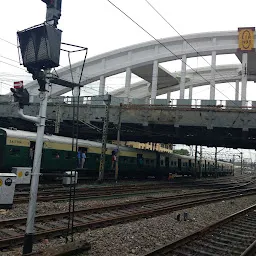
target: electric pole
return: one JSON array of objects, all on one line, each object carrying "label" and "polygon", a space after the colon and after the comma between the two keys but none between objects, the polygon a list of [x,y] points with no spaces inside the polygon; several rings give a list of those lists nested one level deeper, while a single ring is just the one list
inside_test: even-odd
[{"label": "electric pole", "polygon": [[202,144],[200,147],[200,178],[202,178]]},{"label": "electric pole", "polygon": [[195,149],[195,177],[197,177],[197,153],[198,149],[196,144]]},{"label": "electric pole", "polygon": [[105,102],[106,103],[105,110],[105,114],[103,127],[102,142],[102,147],[100,159],[99,174],[99,176],[98,181],[101,182],[103,181],[104,177],[105,161],[105,157],[107,148],[106,149],[108,131],[109,121],[109,109],[111,101],[111,95],[107,95],[107,98]]},{"label": "electric pole", "polygon": [[[25,235],[23,249],[23,255],[30,254],[33,249],[34,226],[36,211],[38,187],[39,181],[44,134],[47,108],[48,94],[52,79],[51,68],[59,66],[59,62],[61,39],[61,31],[57,29],[58,21],[61,15],[61,6],[62,0],[41,0],[47,4],[46,22],[42,25],[21,31],[17,33],[19,38],[20,49],[22,56],[23,64],[32,75],[34,80],[37,79],[40,88],[39,91],[40,105],[39,116],[37,117],[28,116],[23,114],[24,100],[26,101],[26,89],[23,90],[21,95],[17,90],[13,89],[12,91],[20,105],[19,114],[21,118],[37,124],[37,133],[34,158],[33,162],[31,186]],[[29,48],[27,45],[31,40],[34,45],[34,49]],[[44,56],[43,51],[48,51]],[[31,61],[31,59],[35,59],[35,61]],[[47,46],[45,48],[44,42]]]},{"label": "electric pole", "polygon": [[29,203],[27,220],[25,238],[24,236],[24,241],[23,254],[27,254],[32,252],[33,246],[34,226],[36,211],[37,198],[39,179],[40,173],[41,159],[42,153],[43,141],[45,126],[46,115],[48,95],[48,89],[50,84],[49,81],[49,76],[51,75],[51,71],[49,69],[45,71],[46,78],[45,91],[40,91],[40,100],[41,98],[40,107],[39,118],[40,120],[37,127],[37,134],[35,148],[35,152],[33,164],[32,175],[30,194],[30,198]]},{"label": "electric pole", "polygon": [[217,171],[218,173],[217,166],[217,147],[215,147],[215,178],[219,177],[218,176],[218,174]]},{"label": "electric pole", "polygon": [[241,176],[243,173],[243,152],[240,152],[241,156],[240,155],[241,165]]},{"label": "electric pole", "polygon": [[118,123],[117,139],[117,154],[116,159],[115,174],[115,179],[116,183],[118,179],[119,165],[119,160],[120,152],[119,154],[120,140],[121,124],[121,118],[122,108],[122,104],[121,102],[119,110]]}]

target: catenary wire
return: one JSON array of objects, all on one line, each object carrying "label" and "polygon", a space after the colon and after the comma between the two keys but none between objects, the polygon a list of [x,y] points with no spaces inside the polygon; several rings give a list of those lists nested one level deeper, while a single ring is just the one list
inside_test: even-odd
[{"label": "catenary wire", "polygon": [[[231,85],[233,89],[239,93],[235,87],[228,81],[225,78],[222,74],[218,72],[218,70],[211,65],[204,57],[205,56],[203,56],[194,48],[192,44],[190,44],[188,40],[177,31],[174,26],[170,24],[166,18],[153,6],[148,0],[145,0],[150,7],[167,23],[185,42],[189,44],[193,50],[195,50],[196,53],[216,72],[219,74],[220,74],[220,76],[224,78],[227,83]],[[215,85],[214,86],[216,89]]]},{"label": "catenary wire", "polygon": [[[186,62],[185,64],[189,67],[196,73],[201,77],[208,83],[211,83],[206,79],[204,78],[206,77],[202,77],[202,75],[197,72],[199,71],[196,71],[190,67]],[[2,62],[4,63],[11,66],[18,68],[25,71],[26,73],[27,71],[25,69],[12,65],[8,63]],[[16,47],[18,46],[14,44],[7,40],[5,40],[1,38],[0,39],[1,40],[2,40]],[[6,59],[8,59],[15,62],[19,63],[19,62],[9,58],[2,56],[0,56]],[[182,61],[178,56],[171,52],[177,59]],[[69,70],[69,69],[61,65],[59,66],[63,68],[64,69]],[[88,88],[95,91],[98,92],[98,90],[91,87],[92,88]],[[216,88],[219,92],[223,94],[223,96],[224,96],[229,99],[229,98]],[[114,78],[110,78],[113,79],[120,79],[116,77],[112,77]],[[73,72],[80,75],[78,72],[74,71]],[[81,77],[87,78],[83,74]],[[156,40],[160,43],[157,39],[153,37]],[[164,48],[167,48],[169,52],[170,50],[166,47]],[[115,90],[116,89],[112,87],[112,89],[113,89]],[[87,88],[85,90],[84,88],[85,93]],[[157,77],[161,77],[163,76],[159,76]],[[139,23],[138,26],[140,26]],[[111,85],[116,85],[114,84],[113,84]],[[146,32],[144,29],[143,30]],[[163,77],[165,77],[164,75]]]},{"label": "catenary wire", "polygon": [[[173,52],[160,41],[144,28],[133,19],[121,9],[117,6],[111,1],[109,0],[105,0],[107,1],[112,5],[118,10],[122,13],[129,19],[146,33],[157,42],[161,45],[168,51],[173,55],[175,56],[177,60],[179,60],[187,66],[201,77],[208,83],[210,84],[210,82],[204,77],[200,74],[193,68],[185,62],[180,58]],[[241,107],[240,106],[236,104],[236,102],[232,100],[222,92],[218,89],[216,87],[214,88],[218,91],[229,100],[233,102],[233,103],[239,107]]]}]

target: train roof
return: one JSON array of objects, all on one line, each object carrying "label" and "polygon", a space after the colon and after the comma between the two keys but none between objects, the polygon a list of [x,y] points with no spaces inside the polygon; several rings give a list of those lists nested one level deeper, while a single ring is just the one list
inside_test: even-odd
[{"label": "train roof", "polygon": [[[30,140],[31,141],[35,141],[36,139],[36,133],[32,132],[13,129],[1,128],[0,126],[0,130],[1,130],[5,131],[8,137],[12,137]],[[68,137],[53,135],[46,135],[45,133],[44,138],[44,142],[51,142],[67,144],[72,144],[72,138]],[[101,149],[102,143],[98,142],[87,140],[78,139],[78,145],[81,147],[100,147]],[[120,146],[120,151],[129,151],[141,153],[145,152],[154,154],[157,152],[151,150],[139,149],[130,147]],[[190,156],[181,155],[170,153],[172,156],[179,157],[185,159],[189,159],[194,160],[194,157]],[[116,149],[117,145],[113,144],[107,144],[107,148],[110,149]],[[232,164],[232,163],[221,161],[217,161],[219,162],[227,164]],[[202,160],[210,161],[214,162],[214,160],[206,159],[203,158]],[[170,154],[164,152],[161,154]]]},{"label": "train roof", "polygon": [[[36,133],[27,131],[23,131],[14,129],[0,128],[0,129],[5,131],[8,137],[12,137],[30,140],[31,141],[35,141],[36,139]],[[44,138],[44,142],[51,142],[67,144],[72,144],[72,138],[68,137],[53,135],[46,135],[45,133]],[[87,140],[78,139],[78,145],[81,147],[101,147],[103,143]],[[147,150],[138,149],[130,147],[120,146],[120,150],[125,151],[150,152],[154,153],[153,151]],[[117,145],[113,144],[107,144],[107,148],[110,149],[116,149]]]}]

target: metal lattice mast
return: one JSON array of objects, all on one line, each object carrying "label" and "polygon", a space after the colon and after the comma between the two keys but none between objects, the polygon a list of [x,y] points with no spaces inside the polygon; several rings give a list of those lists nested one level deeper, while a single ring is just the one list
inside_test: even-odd
[{"label": "metal lattice mast", "polygon": [[106,103],[105,110],[105,114],[103,127],[102,142],[102,147],[100,159],[99,173],[99,177],[98,179],[99,181],[103,181],[104,177],[105,158],[107,148],[106,150],[106,148],[108,132],[109,120],[109,109],[111,101],[111,95],[107,95],[108,98],[107,99],[105,102]]}]

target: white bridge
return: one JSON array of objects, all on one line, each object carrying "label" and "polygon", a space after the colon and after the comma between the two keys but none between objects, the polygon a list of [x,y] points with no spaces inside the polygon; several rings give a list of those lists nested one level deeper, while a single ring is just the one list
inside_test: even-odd
[{"label": "white bridge", "polygon": [[[167,94],[167,103],[170,99],[170,93],[174,91],[180,91],[180,100],[182,100],[182,104],[190,104],[190,101],[184,101],[185,88],[189,88],[189,99],[193,99],[193,88],[199,86],[210,85],[210,93],[209,97],[211,104],[215,105],[215,84],[230,82],[236,82],[235,91],[235,101],[241,100],[241,105],[246,106],[246,95],[247,81],[256,81],[256,56],[255,52],[241,54],[237,53],[238,43],[238,31],[224,31],[186,35],[184,40],[180,37],[173,37],[160,40],[161,44],[155,41],[151,41],[119,49],[109,52],[87,59],[82,77],[81,84],[85,86],[88,84],[99,80],[100,83],[98,95],[103,95],[105,90],[105,79],[110,76],[125,72],[125,87],[114,91],[111,94],[116,97],[122,97],[125,104],[131,102],[137,103],[135,99],[140,99],[140,102],[146,103],[157,104],[156,95]],[[187,69],[187,59],[200,56],[211,56],[211,62],[204,67],[195,70]],[[226,65],[218,66],[216,62],[216,55],[221,55],[224,54],[236,54],[241,63],[240,65]],[[180,72],[175,73],[171,73],[161,66],[162,62],[172,61],[178,59],[182,59]],[[71,90],[55,84],[52,88],[52,96],[58,96]],[[66,67],[58,70],[59,77],[66,80],[71,81],[71,73],[68,67]],[[72,70],[74,77],[76,83],[82,69],[82,61],[72,65]],[[38,86],[36,81],[26,84],[26,87],[32,95],[38,94]],[[131,84],[131,75],[132,73],[144,79],[136,84]],[[242,81],[241,92],[239,92],[239,82]]]}]

